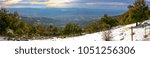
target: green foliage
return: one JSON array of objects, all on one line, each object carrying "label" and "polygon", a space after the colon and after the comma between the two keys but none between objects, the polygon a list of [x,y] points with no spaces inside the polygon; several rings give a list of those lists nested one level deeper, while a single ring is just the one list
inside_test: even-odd
[{"label": "green foliage", "polygon": [[60,29],[54,26],[50,25],[51,26],[45,27],[44,35],[47,36],[59,36],[58,30],[59,32],[59,30]]},{"label": "green foliage", "polygon": [[121,16],[119,23],[123,25],[126,25],[127,24],[140,22],[148,19],[149,13],[149,9],[148,4],[147,6],[145,0],[136,0],[134,4],[133,5],[129,5],[128,8],[129,9],[126,13]]},{"label": "green foliage", "polygon": [[[134,4],[133,5],[129,5],[128,8],[129,10],[125,13],[118,18],[120,19],[118,19],[115,17],[109,16],[106,14],[100,19],[99,20],[88,25],[83,29],[78,25],[73,23],[69,23],[63,28],[58,28],[54,26],[51,25],[47,27],[48,26],[43,26],[37,25],[33,26],[28,24],[24,22],[22,22],[20,21],[20,17],[18,13],[17,12],[11,13],[4,8],[0,9],[0,35],[11,37],[30,37],[47,36],[53,37],[56,36],[74,36],[81,35],[83,32],[84,30],[84,33],[90,33],[97,32],[110,29],[113,27],[114,27],[120,24],[125,25],[127,24],[140,22],[148,19],[149,17],[150,19],[150,11],[148,5],[146,5],[145,0],[136,0]],[[104,39],[107,41],[109,41],[111,37],[111,32],[105,32],[104,35]]]},{"label": "green foliage", "polygon": [[94,22],[90,24],[84,28],[85,32],[87,33],[91,33],[100,31],[100,30],[97,23],[95,22]]},{"label": "green foliage", "polygon": [[101,28],[107,28],[105,29],[110,28],[111,28],[118,25],[118,22],[116,18],[109,16],[108,17],[106,13],[104,16],[104,17],[101,18],[100,23]]},{"label": "green foliage", "polygon": [[70,35],[68,36],[80,35],[82,32],[82,28],[76,24],[72,23],[69,23],[64,27],[63,31],[63,35]]},{"label": "green foliage", "polygon": [[51,35],[58,36],[60,35],[59,32],[60,29],[54,26],[50,27],[52,26],[48,27],[50,28],[50,30],[48,29]]},{"label": "green foliage", "polygon": [[29,25],[20,21],[19,18],[19,16],[17,12],[13,13],[7,13],[9,12],[5,9],[4,8],[0,9],[0,34],[5,36],[16,37],[20,37],[24,35],[28,35],[29,29]]},{"label": "green foliage", "polygon": [[5,9],[0,9],[0,27],[1,35],[8,35],[6,34],[10,31],[7,31],[11,29],[13,32],[12,32],[13,34],[16,28],[17,30],[18,25],[20,24],[19,19],[14,16],[14,14],[8,13],[9,12]]},{"label": "green foliage", "polygon": [[150,20],[150,9],[147,13],[149,17]]},{"label": "green foliage", "polygon": [[135,23],[135,22],[132,18],[132,13],[128,14],[130,13],[128,12],[124,14],[123,14],[119,20],[119,22],[121,25],[132,24],[130,23]]},{"label": "green foliage", "polygon": [[20,38],[26,38],[31,37],[29,38],[35,37],[46,36],[50,37],[59,36],[64,36],[62,35],[69,36],[80,35],[82,32],[82,28],[76,24],[72,23],[67,24],[64,28],[60,29],[56,27],[51,25],[47,27],[47,26],[36,25],[34,26],[28,24],[24,22],[21,22],[19,18],[19,14],[17,12],[11,13],[9,13],[6,9],[2,8],[1,10],[0,8],[0,35],[11,37]]},{"label": "green foliage", "polygon": [[92,23],[85,28],[85,31],[88,33],[96,32],[100,31],[107,30],[118,25],[118,22],[116,18],[109,16],[108,17],[106,13],[102,18],[97,21]]},{"label": "green foliage", "polygon": [[17,36],[21,37],[22,36],[28,36],[28,35],[30,31],[30,29],[31,27],[27,24],[23,22],[21,22],[15,27],[17,28],[13,27],[15,28],[13,29],[16,35]]}]

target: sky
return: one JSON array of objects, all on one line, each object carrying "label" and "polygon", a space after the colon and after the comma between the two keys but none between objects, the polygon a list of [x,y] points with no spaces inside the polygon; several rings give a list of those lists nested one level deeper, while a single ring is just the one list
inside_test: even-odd
[{"label": "sky", "polygon": [[[135,0],[0,0],[0,7],[13,8],[91,8],[106,9],[127,9],[127,6],[134,3]],[[146,0],[146,1],[149,5],[150,1],[150,0]]]}]

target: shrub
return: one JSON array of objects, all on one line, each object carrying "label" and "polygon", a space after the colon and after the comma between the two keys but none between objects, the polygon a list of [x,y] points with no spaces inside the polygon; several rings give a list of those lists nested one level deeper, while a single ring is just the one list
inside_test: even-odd
[{"label": "shrub", "polygon": [[69,23],[64,27],[63,31],[63,35],[72,36],[76,35],[80,35],[82,32],[82,28],[76,24],[74,23]]},{"label": "shrub", "polygon": [[102,35],[103,39],[103,40],[107,41],[111,41],[113,37],[110,30],[108,31],[104,31]]}]

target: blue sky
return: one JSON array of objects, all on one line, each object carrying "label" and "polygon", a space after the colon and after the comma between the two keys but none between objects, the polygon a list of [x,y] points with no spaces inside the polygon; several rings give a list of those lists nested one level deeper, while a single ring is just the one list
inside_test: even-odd
[{"label": "blue sky", "polygon": [[[135,0],[0,0],[0,5],[1,7],[14,8],[91,8],[106,9],[127,9],[127,6],[133,3],[134,3]],[[146,1],[149,5],[150,1],[150,0],[146,0]]]}]

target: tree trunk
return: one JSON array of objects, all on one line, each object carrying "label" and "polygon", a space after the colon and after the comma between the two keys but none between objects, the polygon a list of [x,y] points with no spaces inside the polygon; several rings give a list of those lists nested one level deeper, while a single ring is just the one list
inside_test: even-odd
[{"label": "tree trunk", "polygon": [[138,23],[138,22],[136,22],[136,26],[140,25]]}]

